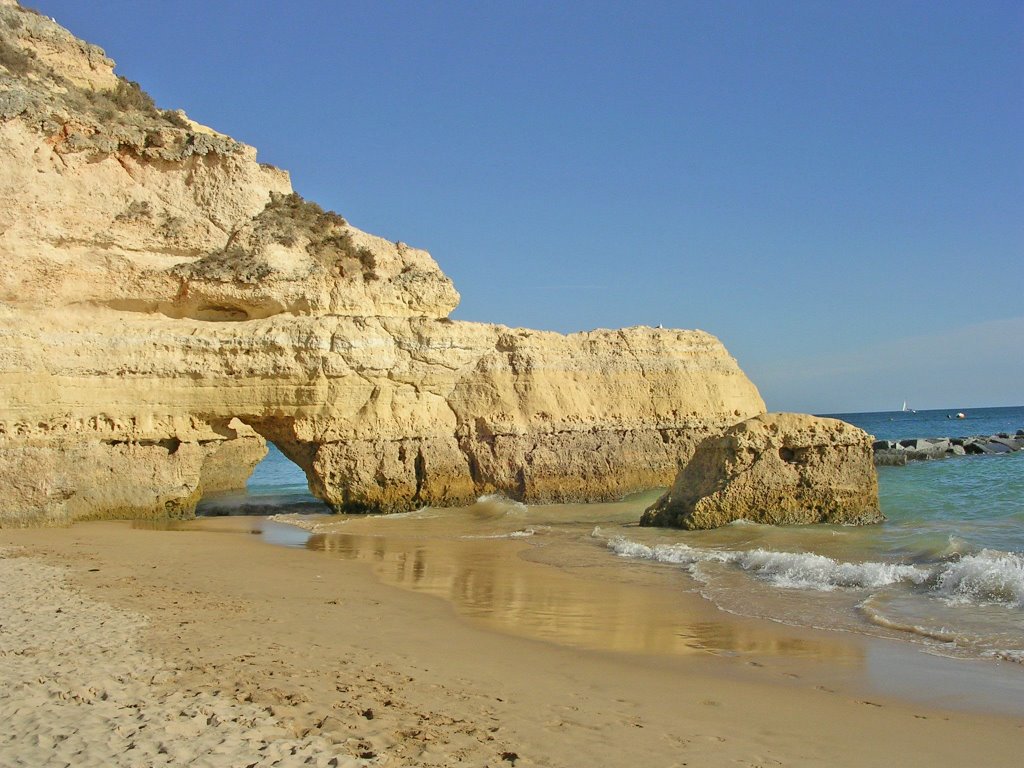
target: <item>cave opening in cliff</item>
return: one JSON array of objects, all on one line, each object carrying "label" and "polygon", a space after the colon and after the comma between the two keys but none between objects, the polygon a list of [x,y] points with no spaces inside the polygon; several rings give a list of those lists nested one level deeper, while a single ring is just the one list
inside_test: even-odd
[{"label": "cave opening in cliff", "polygon": [[[320,514],[331,511],[327,504],[311,494],[304,470],[295,463],[271,440],[266,440],[266,455],[253,465],[241,458],[236,458],[235,487],[206,491],[195,509],[198,516],[268,515],[283,513]],[[252,467],[247,479],[243,477],[247,467]],[[253,438],[258,433],[252,432]]]}]

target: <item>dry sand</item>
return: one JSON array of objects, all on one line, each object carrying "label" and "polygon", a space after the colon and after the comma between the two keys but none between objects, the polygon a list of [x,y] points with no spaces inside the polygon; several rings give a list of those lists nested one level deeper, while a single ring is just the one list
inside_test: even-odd
[{"label": "dry sand", "polygon": [[1015,716],[946,710],[871,694],[824,663],[783,657],[759,663],[707,655],[665,656],[586,651],[492,631],[459,619],[448,602],[382,584],[367,565],[308,551],[275,547],[244,533],[252,523],[237,520],[205,524],[209,530],[163,531],[136,529],[125,523],[87,523],[66,530],[0,531],[0,720],[0,766],[291,766],[295,765],[468,766],[810,766],[1019,765],[1024,746],[1024,721]]}]

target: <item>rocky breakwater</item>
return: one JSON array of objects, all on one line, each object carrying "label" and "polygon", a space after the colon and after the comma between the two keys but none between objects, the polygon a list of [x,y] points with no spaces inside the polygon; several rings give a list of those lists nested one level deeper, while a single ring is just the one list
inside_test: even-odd
[{"label": "rocky breakwater", "polygon": [[636,328],[563,335],[448,319],[460,296],[427,252],[367,234],[293,193],[287,173],[257,162],[255,150],[153,103],[137,85],[116,75],[107,56],[46,18],[0,0],[0,197],[0,370],[0,525],[55,524],[88,517],[189,516],[203,492],[239,484],[270,439],[305,471],[312,492],[336,510],[402,511],[427,504],[459,504],[491,491],[526,500],[598,500],[669,482],[701,441],[765,409],[759,394],[718,340],[705,332]]},{"label": "rocky breakwater", "polygon": [[678,475],[671,489],[644,513],[641,525],[700,529],[715,528],[739,520],[768,524],[796,524],[817,523],[862,524],[883,521],[879,507],[877,477],[872,461],[870,435],[842,421],[799,414],[775,413],[758,415],[732,427],[722,435],[705,440]]},{"label": "rocky breakwater", "polygon": [[1024,430],[1018,430],[1015,434],[1003,433],[987,436],[928,438],[911,438],[899,440],[881,440],[873,442],[874,463],[879,466],[902,466],[911,461],[929,460],[970,455],[1001,455],[1024,450]]}]

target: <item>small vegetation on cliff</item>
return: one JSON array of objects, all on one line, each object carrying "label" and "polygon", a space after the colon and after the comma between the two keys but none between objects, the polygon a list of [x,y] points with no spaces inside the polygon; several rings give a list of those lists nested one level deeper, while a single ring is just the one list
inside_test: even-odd
[{"label": "small vegetation on cliff", "polygon": [[[73,111],[89,113],[106,122],[125,116],[137,116],[128,122],[138,123],[137,117],[143,117],[154,121],[167,123],[176,127],[189,127],[176,112],[158,109],[152,98],[137,82],[118,76],[117,83],[113,90],[97,91],[82,87],[44,66],[33,50],[21,47],[0,36],[0,64],[14,77],[23,77],[33,72],[61,90],[50,94],[51,100],[56,97],[55,104],[62,101]],[[17,35],[24,27],[24,23],[19,16],[5,15],[3,19],[4,25]],[[19,8],[18,10],[34,13],[31,9]]]},{"label": "small vegetation on cliff", "polygon": [[109,97],[113,105],[122,110],[135,110],[155,116],[159,113],[154,101],[150,95],[144,91],[138,83],[119,76],[117,85]]},{"label": "small vegetation on cliff", "polygon": [[27,51],[23,50],[0,38],[0,65],[7,69],[12,75],[21,76],[26,74],[33,69],[36,58],[34,52]]},{"label": "small vegetation on cliff", "polygon": [[341,277],[359,274],[367,281],[380,279],[376,272],[376,259],[371,249],[355,245],[346,220],[336,212],[326,211],[315,203],[306,200],[296,193],[286,194],[271,193],[271,198],[263,210],[247,226],[232,234],[223,250],[206,256],[190,264],[173,268],[175,273],[187,278],[255,285],[271,276],[274,270],[260,255],[264,247],[272,242],[290,248],[305,244],[305,249],[324,268]]},{"label": "small vegetation on cliff", "polygon": [[15,9],[22,13],[27,14],[38,16],[44,16],[44,14],[36,9],[26,5],[21,4]]},{"label": "small vegetation on cliff", "polygon": [[[158,108],[153,99],[137,82],[118,76],[112,88],[98,90],[68,77],[35,53],[32,40],[52,40],[56,26],[50,19],[24,7],[2,6],[0,12],[0,76],[17,80],[17,87],[9,90],[19,96],[13,112],[8,104],[8,116],[23,115],[38,129],[52,135],[64,134],[63,148],[67,150],[110,152],[119,147],[169,159],[196,154],[229,153],[237,148],[237,143],[225,137],[206,135],[196,138],[191,124],[177,112]],[[64,129],[70,122],[78,126],[71,141],[67,141]],[[102,51],[88,49],[88,56],[107,62]],[[92,130],[80,128],[82,123],[95,126]]]},{"label": "small vegetation on cliff", "polygon": [[79,98],[73,100],[84,110],[93,114],[105,123],[124,121],[134,124],[146,123],[165,124],[179,128],[188,128],[189,124],[176,111],[159,109],[150,95],[136,82],[118,75],[118,82],[114,89],[105,91],[94,91],[78,89]]},{"label": "small vegetation on cliff", "polygon": [[326,211],[316,203],[306,200],[300,195],[294,192],[290,194],[271,193],[271,198],[256,220],[258,225],[277,242],[290,247],[297,243],[300,232],[309,235],[311,240],[318,236],[326,237],[337,228],[348,226],[346,220],[339,214],[333,211]]},{"label": "small vegetation on cliff", "polygon": [[324,262],[333,261],[340,274],[345,275],[344,264],[337,257],[347,257],[359,262],[364,279],[376,280],[376,259],[371,249],[356,246],[342,216],[332,211],[325,211],[318,204],[306,200],[296,193],[285,195],[272,193],[270,202],[256,219],[257,226],[275,241],[288,247],[294,246],[302,235],[308,239],[307,250]]}]

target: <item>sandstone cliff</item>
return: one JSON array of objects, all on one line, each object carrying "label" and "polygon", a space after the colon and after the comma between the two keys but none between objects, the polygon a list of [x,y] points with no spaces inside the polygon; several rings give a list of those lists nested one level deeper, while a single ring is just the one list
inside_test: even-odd
[{"label": "sandstone cliff", "polygon": [[427,252],[369,235],[293,193],[286,172],[257,163],[255,150],[154,104],[137,85],[117,76],[108,57],[46,18],[0,0],[0,196],[9,203],[0,209],[0,461],[0,524],[46,524],[93,516],[189,515],[202,492],[239,482],[261,453],[261,437],[273,441],[306,472],[312,491],[335,509],[397,511],[427,504],[460,504],[492,490],[525,500],[605,499],[668,482],[702,439],[765,409],[756,389],[717,340],[704,332],[635,328],[564,335],[448,320],[459,294]]}]

